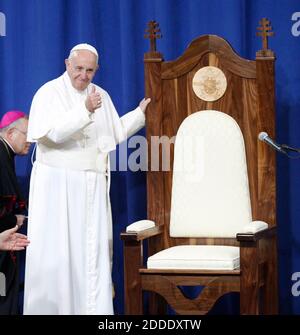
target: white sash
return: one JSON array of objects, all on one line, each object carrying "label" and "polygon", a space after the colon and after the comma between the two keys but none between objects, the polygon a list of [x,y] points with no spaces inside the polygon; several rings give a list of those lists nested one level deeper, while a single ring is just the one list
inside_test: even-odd
[{"label": "white sash", "polygon": [[47,165],[55,167],[72,169],[77,170],[90,170],[102,173],[107,173],[108,169],[108,154],[104,153],[100,153],[96,148],[92,148],[88,149],[86,148],[83,150],[64,151],[52,149],[48,151],[44,152],[37,150],[36,161]]}]

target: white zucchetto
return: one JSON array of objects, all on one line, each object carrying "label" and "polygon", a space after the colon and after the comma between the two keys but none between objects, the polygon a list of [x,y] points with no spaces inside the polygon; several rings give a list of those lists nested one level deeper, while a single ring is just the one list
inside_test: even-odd
[{"label": "white zucchetto", "polygon": [[74,51],[83,50],[87,50],[93,53],[97,56],[97,58],[99,57],[98,54],[97,50],[91,45],[86,43],[81,43],[83,44],[78,44],[73,47],[70,52],[70,54]]}]

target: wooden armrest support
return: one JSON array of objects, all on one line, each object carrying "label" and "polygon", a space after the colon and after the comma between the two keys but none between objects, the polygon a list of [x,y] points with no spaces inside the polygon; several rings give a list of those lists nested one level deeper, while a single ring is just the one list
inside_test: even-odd
[{"label": "wooden armrest support", "polygon": [[141,241],[148,238],[162,234],[163,230],[163,226],[156,226],[152,228],[151,228],[138,232],[122,232],[120,235],[121,239],[127,242],[134,241]]},{"label": "wooden armrest support", "polygon": [[276,234],[277,228],[278,227],[275,226],[259,231],[256,233],[238,233],[236,236],[237,240],[240,242],[255,242],[261,239],[270,238],[274,236]]}]

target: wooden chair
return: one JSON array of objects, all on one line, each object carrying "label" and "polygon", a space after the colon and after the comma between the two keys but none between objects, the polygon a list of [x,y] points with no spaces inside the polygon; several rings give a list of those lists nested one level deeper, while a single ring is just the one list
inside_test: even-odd
[{"label": "wooden chair", "polygon": [[[120,234],[124,244],[124,264],[125,314],[143,314],[143,291],[149,291],[149,314],[164,314],[168,303],[178,314],[206,314],[221,296],[230,292],[240,292],[240,314],[276,314],[278,309],[277,286],[276,203],[275,152],[258,139],[258,134],[263,130],[273,137],[275,133],[274,108],[274,53],[268,49],[267,38],[270,34],[269,22],[264,18],[259,28],[263,41],[263,49],[257,52],[255,61],[244,59],[237,55],[225,40],[215,35],[206,35],[195,39],[177,60],[165,62],[161,53],[157,52],[155,42],[159,32],[158,24],[153,21],[149,23],[149,36],[151,40],[151,50],[144,55],[146,96],[152,99],[147,111],[146,126],[149,149],[149,170],[147,174],[147,191],[148,219],[156,222],[154,227]],[[159,168],[153,168],[153,161],[157,154],[161,160],[166,151],[163,145],[155,146],[153,140],[164,136],[171,139],[176,135],[175,146],[171,145],[170,171],[160,162]],[[180,286],[205,286],[196,299],[187,299]],[[183,163],[192,168],[184,175],[178,166]],[[148,255],[144,255],[144,240],[148,243]],[[186,153],[188,147],[197,142],[198,146],[192,145],[193,154]],[[220,82],[220,69],[226,79]],[[192,139],[187,145],[179,139]],[[147,257],[147,267],[143,262],[143,257]],[[198,76],[200,68],[205,72]],[[210,70],[216,70],[218,74],[212,74]]]}]

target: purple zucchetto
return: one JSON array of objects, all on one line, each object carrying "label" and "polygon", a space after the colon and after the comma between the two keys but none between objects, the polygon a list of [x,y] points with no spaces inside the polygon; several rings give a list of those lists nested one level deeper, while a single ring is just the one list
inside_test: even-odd
[{"label": "purple zucchetto", "polygon": [[0,122],[0,129],[8,126],[12,123],[18,120],[18,119],[26,117],[26,114],[23,112],[15,110],[11,110],[13,111],[9,111],[4,114]]}]

